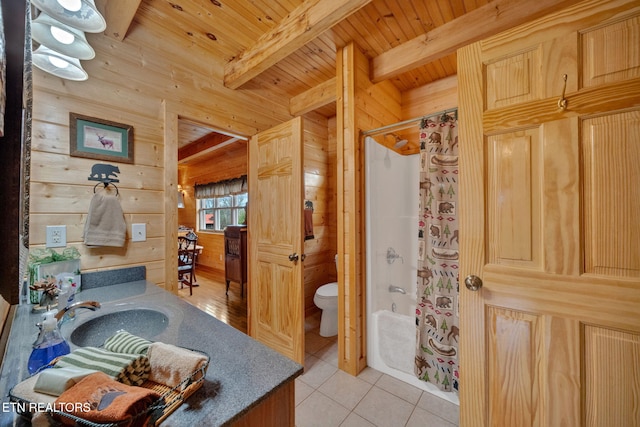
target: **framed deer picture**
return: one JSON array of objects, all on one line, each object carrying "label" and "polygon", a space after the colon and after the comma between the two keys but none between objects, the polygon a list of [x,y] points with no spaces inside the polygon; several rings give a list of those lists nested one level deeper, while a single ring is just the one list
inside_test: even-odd
[{"label": "framed deer picture", "polygon": [[81,115],[74,113],[70,113],[70,155],[76,157],[80,157],[114,162],[129,163],[133,163],[133,126]]}]

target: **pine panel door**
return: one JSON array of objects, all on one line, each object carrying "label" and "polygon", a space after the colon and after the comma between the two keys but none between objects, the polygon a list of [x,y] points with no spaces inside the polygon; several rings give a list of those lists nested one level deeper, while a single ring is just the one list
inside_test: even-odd
[{"label": "pine panel door", "polygon": [[640,269],[640,33],[640,6],[637,1],[599,1],[587,1],[458,51],[460,139],[460,163],[461,331],[461,426],[640,426]]},{"label": "pine panel door", "polygon": [[302,216],[303,204],[303,164],[302,119],[297,118],[251,137],[249,151],[249,211],[248,242],[249,248],[248,325],[249,335],[301,364],[304,364],[304,294],[302,262],[303,240]]}]

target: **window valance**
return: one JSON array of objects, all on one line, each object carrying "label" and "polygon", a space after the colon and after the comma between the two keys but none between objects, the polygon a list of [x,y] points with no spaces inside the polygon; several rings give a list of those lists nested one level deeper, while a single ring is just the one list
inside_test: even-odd
[{"label": "window valance", "polygon": [[204,199],[236,194],[247,192],[248,187],[247,180],[247,175],[240,176],[242,177],[206,184],[195,184],[194,189],[196,199]]}]

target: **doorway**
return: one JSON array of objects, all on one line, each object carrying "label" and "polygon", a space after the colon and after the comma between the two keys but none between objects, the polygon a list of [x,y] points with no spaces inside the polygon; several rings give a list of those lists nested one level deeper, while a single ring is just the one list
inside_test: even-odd
[{"label": "doorway", "polygon": [[224,238],[222,231],[213,229],[212,224],[197,220],[200,215],[199,201],[195,197],[194,184],[204,184],[232,179],[247,174],[247,138],[242,136],[219,130],[209,124],[179,116],[177,120],[177,134],[174,155],[177,166],[177,202],[171,209],[177,209],[172,221],[171,230],[177,230],[178,234],[191,229],[198,237],[198,244],[202,249],[198,256],[196,271],[196,281],[198,285],[191,296],[187,287],[177,289],[178,296],[205,312],[245,333],[247,332],[247,297],[241,295],[238,287],[233,283],[227,295],[225,287]]}]

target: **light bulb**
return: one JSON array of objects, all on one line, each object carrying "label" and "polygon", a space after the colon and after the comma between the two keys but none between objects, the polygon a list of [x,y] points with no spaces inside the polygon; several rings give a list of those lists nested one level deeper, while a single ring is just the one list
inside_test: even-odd
[{"label": "light bulb", "polygon": [[68,62],[64,60],[54,56],[49,56],[48,58],[50,63],[56,67],[62,69],[66,68],[70,65],[69,64]]},{"label": "light bulb", "polygon": [[50,31],[53,37],[59,42],[66,45],[69,45],[73,43],[76,37],[71,33],[65,30],[55,26],[51,26]]},{"label": "light bulb", "polygon": [[81,65],[79,59],[54,51],[42,44],[32,53],[33,64],[42,70],[61,78],[77,81],[82,81],[87,80],[88,75]]},{"label": "light bulb", "polygon": [[57,1],[61,6],[67,10],[72,12],[76,12],[80,10],[82,8],[82,4],[81,0],[57,0]]}]

